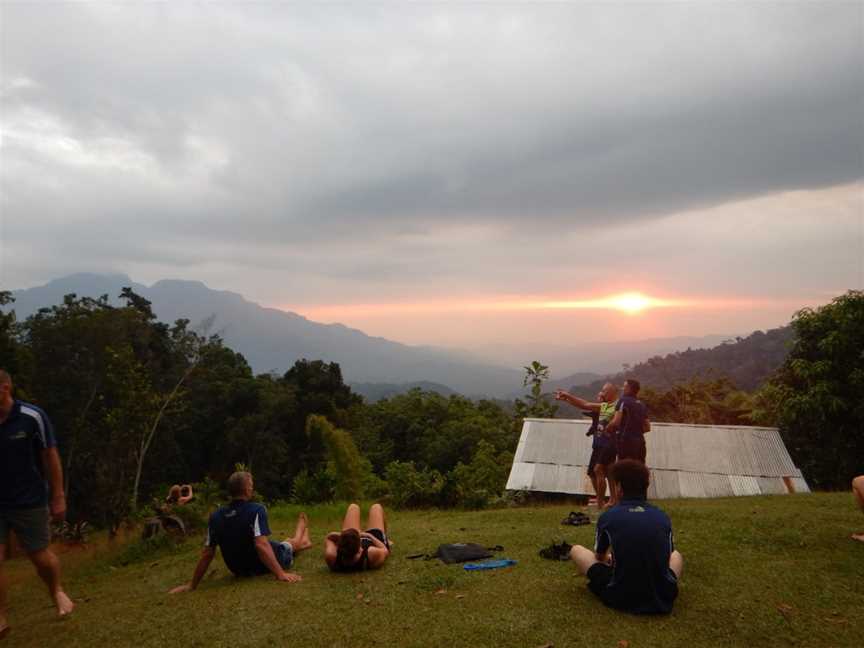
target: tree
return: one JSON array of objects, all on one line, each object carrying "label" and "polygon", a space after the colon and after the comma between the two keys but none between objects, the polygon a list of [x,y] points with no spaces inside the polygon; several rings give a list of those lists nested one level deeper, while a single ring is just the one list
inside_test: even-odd
[{"label": "tree", "polygon": [[755,418],[762,423],[776,423],[793,458],[813,486],[823,488],[847,488],[852,477],[860,471],[864,448],[864,339],[864,292],[852,290],[817,309],[806,308],[796,313],[792,323],[796,336],[787,360],[776,374],[758,394]]},{"label": "tree", "polygon": [[535,360],[528,366],[523,367],[526,372],[522,382],[524,387],[530,386],[530,392],[527,398],[527,403],[521,399],[517,398],[514,403],[514,428],[521,430],[523,418],[554,418],[559,406],[549,402],[548,395],[542,392],[542,384],[549,379],[549,367]]}]

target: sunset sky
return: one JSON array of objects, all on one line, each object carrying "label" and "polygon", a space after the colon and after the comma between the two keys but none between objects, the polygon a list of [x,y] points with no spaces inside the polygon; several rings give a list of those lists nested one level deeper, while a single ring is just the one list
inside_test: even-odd
[{"label": "sunset sky", "polygon": [[786,323],[800,306],[821,304],[864,281],[864,6],[860,3],[695,3],[650,4],[409,4],[339,5],[257,4],[3,4],[0,8],[0,288],[26,288],[75,271],[121,272],[144,284],[167,278],[195,279],[265,304],[403,342],[467,348],[742,333]]}]

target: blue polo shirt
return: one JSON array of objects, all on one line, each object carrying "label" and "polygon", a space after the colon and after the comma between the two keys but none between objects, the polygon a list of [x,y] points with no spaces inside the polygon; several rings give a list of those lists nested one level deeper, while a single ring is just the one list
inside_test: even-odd
[{"label": "blue polo shirt", "polygon": [[229,504],[220,508],[211,515],[204,546],[220,548],[226,565],[231,572],[238,576],[249,576],[268,573],[269,569],[260,561],[255,546],[255,537],[271,535],[266,509],[262,504],[243,500],[234,500]]},{"label": "blue polo shirt", "polygon": [[12,408],[6,420],[0,424],[0,509],[28,509],[45,507],[48,502],[48,485],[43,470],[42,451],[57,445],[53,427],[45,412],[33,405],[15,399]]},{"label": "blue polo shirt", "polygon": [[613,574],[608,586],[602,590],[601,598],[607,605],[637,613],[669,613],[677,594],[677,579],[669,567],[669,561],[674,545],[671,522],[665,512],[641,499],[626,499],[606,512],[597,520],[595,552],[603,555],[611,546],[613,557]]},{"label": "blue polo shirt", "polygon": [[622,420],[618,432],[620,438],[641,438],[644,434],[644,424],[647,419],[647,407],[644,403],[633,396],[627,395],[623,395],[618,401],[615,409],[622,412]]}]

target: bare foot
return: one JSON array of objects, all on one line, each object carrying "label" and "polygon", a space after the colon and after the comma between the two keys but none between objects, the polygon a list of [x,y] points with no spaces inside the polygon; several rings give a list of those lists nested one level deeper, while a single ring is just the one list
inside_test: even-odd
[{"label": "bare foot", "polygon": [[864,533],[859,533],[861,534],[852,534],[851,538],[854,540],[861,541],[859,542],[864,542]]},{"label": "bare foot", "polygon": [[58,616],[63,617],[67,616],[73,611],[75,606],[73,602],[63,590],[58,590],[54,596],[56,606],[58,614]]}]

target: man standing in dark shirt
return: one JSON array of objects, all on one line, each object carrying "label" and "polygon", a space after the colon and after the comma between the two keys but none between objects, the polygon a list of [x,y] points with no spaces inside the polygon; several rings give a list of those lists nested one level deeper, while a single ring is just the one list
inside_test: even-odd
[{"label": "man standing in dark shirt", "polygon": [[615,414],[607,428],[608,434],[617,433],[617,456],[619,461],[625,459],[632,459],[645,463],[646,457],[646,447],[644,434],[651,430],[647,415],[647,408],[643,402],[637,399],[641,384],[636,379],[626,379],[622,389],[622,395],[615,407]]},{"label": "man standing in dark shirt", "polygon": [[571,549],[571,558],[576,564],[580,574],[587,576],[589,589],[610,607],[641,614],[670,613],[678,592],[678,582],[683,570],[683,557],[674,547],[671,522],[663,511],[646,502],[650,475],[644,464],[634,460],[622,460],[613,465],[610,472],[610,481],[619,498],[619,504],[611,508],[598,519],[594,551],[577,545]]},{"label": "man standing in dark shirt", "polygon": [[38,407],[12,398],[12,380],[8,373],[0,369],[0,639],[10,632],[7,617],[7,585],[2,567],[7,555],[9,531],[14,531],[21,545],[47,587],[59,615],[64,616],[72,612],[74,604],[61,587],[59,559],[48,547],[51,539],[50,520],[61,521],[65,518],[66,505],[61,464],[53,428],[46,414]]},{"label": "man standing in dark shirt", "polygon": [[251,474],[247,472],[236,472],[228,479],[228,491],[233,500],[227,505],[222,507],[211,515],[203,550],[190,582],[169,590],[172,594],[195,590],[206,573],[215,555],[217,548],[221,548],[224,562],[230,571],[237,576],[251,576],[272,573],[277,580],[287,582],[301,581],[301,576],[286,571],[292,566],[295,554],[312,546],[309,536],[308,523],[305,513],[300,513],[294,536],[279,543],[269,540],[270,532],[266,509],[263,505],[250,501],[254,491],[254,482]]}]

